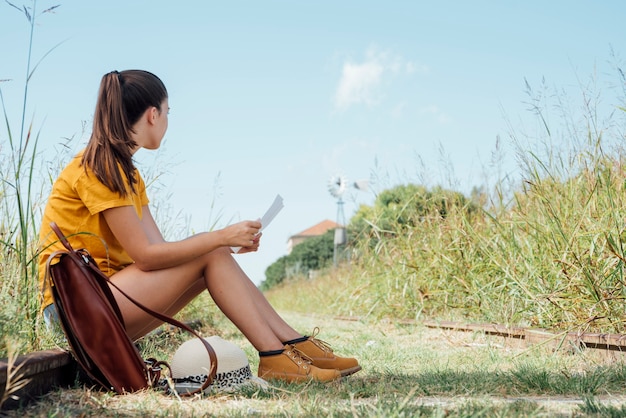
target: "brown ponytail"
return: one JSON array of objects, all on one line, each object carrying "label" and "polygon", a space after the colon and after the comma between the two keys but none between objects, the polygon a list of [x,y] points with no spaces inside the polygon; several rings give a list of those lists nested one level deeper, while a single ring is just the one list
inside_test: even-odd
[{"label": "brown ponytail", "polygon": [[[143,70],[127,70],[120,72],[114,71],[104,75],[101,82],[94,116],[92,133],[82,159],[82,164],[92,170],[96,177],[111,190],[123,196],[135,191],[136,178],[134,165],[132,159],[132,151],[138,145],[132,138],[132,128],[147,109],[151,107],[161,108],[161,104],[167,97],[167,91],[161,80],[153,74]],[[131,189],[127,191],[126,178]]]}]

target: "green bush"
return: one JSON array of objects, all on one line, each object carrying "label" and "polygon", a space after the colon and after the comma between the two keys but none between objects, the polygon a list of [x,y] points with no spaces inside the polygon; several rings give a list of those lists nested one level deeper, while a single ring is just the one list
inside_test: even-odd
[{"label": "green bush", "polygon": [[354,246],[356,242],[365,243],[373,247],[384,237],[391,237],[415,229],[425,222],[432,220],[436,221],[445,220],[452,211],[458,210],[470,217],[479,212],[479,207],[461,193],[437,187],[430,190],[423,186],[414,184],[404,184],[382,191],[377,197],[372,207],[363,204],[350,221],[348,229],[349,241]]},{"label": "green bush", "polygon": [[310,272],[320,270],[329,266],[333,262],[334,242],[334,230],[330,230],[320,236],[310,238],[295,246],[290,254],[282,257],[268,267],[265,272],[266,279],[259,286],[261,290],[268,290],[282,283],[288,278],[300,276],[308,277]]}]

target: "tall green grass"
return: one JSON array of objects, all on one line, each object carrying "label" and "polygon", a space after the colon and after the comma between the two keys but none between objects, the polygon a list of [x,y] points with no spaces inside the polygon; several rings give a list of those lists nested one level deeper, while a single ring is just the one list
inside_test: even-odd
[{"label": "tall green grass", "polygon": [[[489,322],[563,330],[607,332],[624,332],[626,237],[626,171],[623,141],[626,115],[619,105],[606,105],[600,100],[602,93],[593,80],[588,85],[580,84],[579,98],[542,86],[537,92],[527,85],[530,108],[535,124],[509,133],[519,164],[520,178],[511,185],[510,178],[499,178],[492,190],[477,196],[465,206],[452,205],[444,218],[437,213],[426,216],[414,208],[424,205],[422,194],[394,209],[394,218],[403,221],[390,224],[389,207],[374,206],[360,211],[372,227],[353,242],[351,262],[313,281],[302,280],[296,284],[298,296],[294,297],[294,285],[267,292],[272,301],[282,308],[300,310],[299,305],[319,309],[335,314],[377,318],[432,318]],[[625,93],[618,87],[611,87],[607,93],[623,102]],[[624,73],[617,67],[615,86],[625,86]],[[480,213],[469,209],[478,202],[483,206]],[[441,195],[432,192],[429,199],[441,199]]]},{"label": "tall green grass", "polygon": [[[10,338],[19,341],[28,349],[38,349],[40,341],[38,337],[39,319],[38,311],[40,306],[37,288],[37,202],[41,200],[36,188],[42,183],[37,181],[38,147],[41,130],[35,127],[34,119],[27,116],[30,82],[42,59],[55,48],[51,48],[38,62],[32,64],[32,50],[35,28],[39,17],[54,10],[57,5],[38,12],[36,1],[32,1],[31,5],[19,7],[9,2],[6,3],[21,13],[28,23],[30,31],[24,81],[22,85],[23,92],[22,101],[19,105],[14,103],[5,103],[2,87],[0,83],[0,101],[5,128],[4,134],[0,136],[0,151],[3,156],[0,165],[0,177],[2,181],[0,189],[2,221],[0,221],[0,272],[2,276],[2,285],[0,289],[0,302],[4,308],[0,311],[0,333],[5,340]],[[19,128],[16,132],[11,125],[9,111],[17,108],[21,109],[19,116]],[[1,349],[0,356],[6,353],[6,349]],[[7,84],[12,80],[3,80]]]}]

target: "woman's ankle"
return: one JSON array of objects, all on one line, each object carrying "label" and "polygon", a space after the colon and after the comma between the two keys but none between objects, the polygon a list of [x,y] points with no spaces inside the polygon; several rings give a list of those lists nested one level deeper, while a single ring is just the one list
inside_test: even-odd
[{"label": "woman's ankle", "polygon": [[267,357],[281,354],[284,352],[284,348],[282,348],[277,350],[261,351],[258,352],[260,358],[261,357]]},{"label": "woman's ankle", "polygon": [[291,345],[306,341],[307,341],[309,337],[307,336],[303,336],[290,340],[281,342],[285,345]]}]

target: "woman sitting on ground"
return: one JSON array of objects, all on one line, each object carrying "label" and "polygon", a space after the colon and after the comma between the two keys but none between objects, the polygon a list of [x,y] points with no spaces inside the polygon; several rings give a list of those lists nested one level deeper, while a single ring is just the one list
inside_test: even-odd
[{"label": "woman sitting on ground", "polygon": [[[133,154],[141,148],[158,149],[168,126],[168,94],[161,80],[149,72],[138,70],[121,71],[113,71],[102,78],[93,121],[93,130],[86,148],[71,160],[55,182],[44,212],[40,234],[41,248],[45,248],[40,258],[40,282],[44,293],[43,310],[47,322],[58,320],[49,286],[45,281],[45,264],[48,257],[61,246],[57,244],[47,247],[55,240],[49,224],[54,221],[65,235],[69,236],[74,248],[87,248],[102,270],[116,285],[150,309],[173,316],[206,289],[222,312],[237,326],[260,354],[258,376],[268,379],[331,381],[361,370],[356,359],[336,356],[328,346],[313,336],[305,336],[296,331],[281,318],[233,258],[231,247],[241,247],[240,253],[257,251],[260,243],[260,221],[243,221],[215,231],[200,233],[179,241],[171,242],[165,241],[150,212],[144,181],[132,162]],[[112,287],[113,292],[119,305],[130,337],[136,340],[159,326],[160,322],[124,298]]]}]

